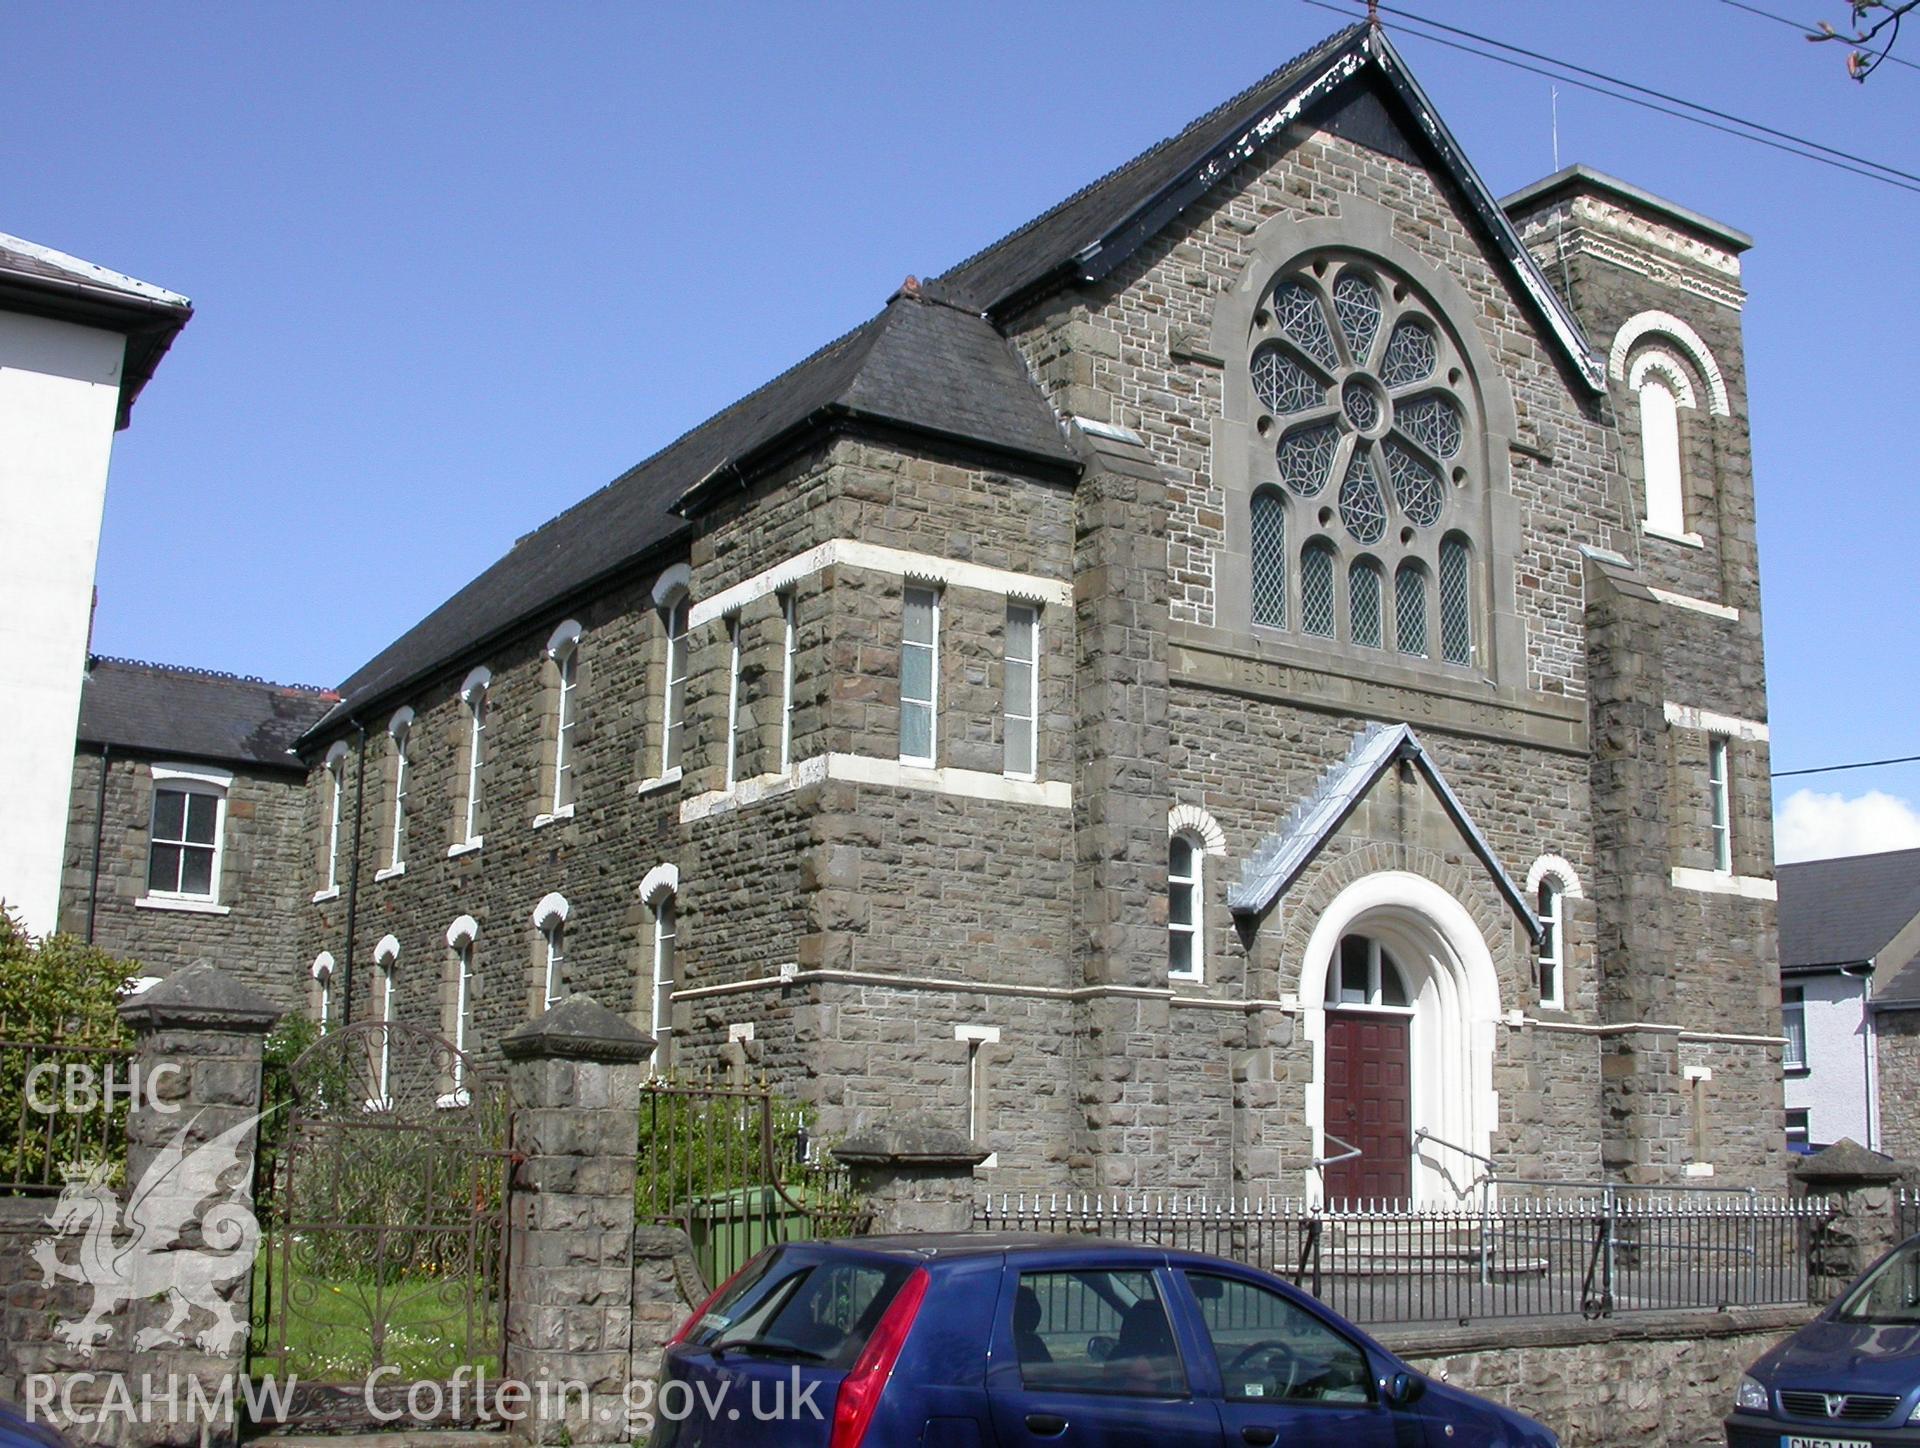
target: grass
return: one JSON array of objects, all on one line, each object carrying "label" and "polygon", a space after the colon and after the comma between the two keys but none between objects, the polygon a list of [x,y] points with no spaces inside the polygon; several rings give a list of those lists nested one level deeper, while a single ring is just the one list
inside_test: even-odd
[{"label": "grass", "polygon": [[263,1245],[253,1278],[253,1320],[257,1326],[254,1371],[319,1383],[362,1383],[376,1368],[397,1368],[400,1382],[447,1379],[458,1366],[498,1368],[502,1307],[483,1280],[422,1267],[339,1269],[324,1273],[302,1258],[302,1243],[296,1238],[291,1259],[271,1241]]}]

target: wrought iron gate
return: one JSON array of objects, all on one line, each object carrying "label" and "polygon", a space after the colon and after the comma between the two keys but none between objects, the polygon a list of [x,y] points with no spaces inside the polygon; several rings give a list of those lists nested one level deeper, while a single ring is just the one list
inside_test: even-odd
[{"label": "wrought iron gate", "polygon": [[249,1373],[297,1387],[275,1418],[347,1426],[366,1420],[369,1402],[401,1402],[413,1383],[466,1381],[464,1394],[439,1394],[447,1427],[479,1417],[473,1380],[502,1377],[507,1297],[507,1209],[512,1173],[509,1112],[504,1083],[445,1040],[416,1026],[371,1022],[332,1031],[299,1057],[288,1070],[283,1099],[263,1123],[258,1198],[263,1244],[255,1275],[249,1351]]}]

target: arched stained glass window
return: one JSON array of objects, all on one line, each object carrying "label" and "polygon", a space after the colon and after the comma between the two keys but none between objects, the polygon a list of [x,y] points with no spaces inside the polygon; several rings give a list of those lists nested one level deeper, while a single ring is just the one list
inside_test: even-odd
[{"label": "arched stained glass window", "polygon": [[[1393,648],[1403,656],[1466,666],[1487,662],[1484,622],[1475,616],[1489,592],[1474,570],[1484,567],[1484,437],[1465,344],[1419,284],[1376,259],[1337,250],[1305,255],[1278,272],[1252,316],[1246,366],[1254,410],[1250,432],[1272,467],[1251,480],[1251,622],[1362,648]],[[1355,544],[1371,556],[1348,564],[1335,560]],[[1299,579],[1288,578],[1290,536]]]},{"label": "arched stained glass window", "polygon": [[1302,628],[1307,634],[1331,638],[1335,633],[1334,554],[1331,545],[1317,539],[1308,543],[1302,552],[1301,569],[1301,612]]},{"label": "arched stained glass window", "polygon": [[1255,494],[1251,506],[1253,623],[1282,629],[1287,623],[1287,562],[1284,501],[1270,489]]},{"label": "arched stained glass window", "polygon": [[1378,648],[1382,646],[1382,584],[1380,567],[1369,559],[1355,561],[1349,572],[1348,597],[1350,636],[1352,642],[1363,647]]},{"label": "arched stained glass window", "polygon": [[1395,615],[1397,648],[1402,654],[1424,657],[1427,653],[1427,593],[1425,572],[1418,562],[1408,561],[1400,565],[1395,574]]},{"label": "arched stained glass window", "polygon": [[1465,665],[1473,662],[1472,604],[1471,597],[1471,554],[1467,542],[1459,535],[1450,535],[1441,543],[1438,569],[1441,642],[1442,657],[1447,663]]}]

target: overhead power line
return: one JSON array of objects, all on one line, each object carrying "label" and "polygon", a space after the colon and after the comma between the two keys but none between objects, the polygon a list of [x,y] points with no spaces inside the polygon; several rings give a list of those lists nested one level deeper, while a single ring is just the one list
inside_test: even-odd
[{"label": "overhead power line", "polygon": [[1920,755],[1884,759],[1772,772],[1771,777],[1776,779],[1920,762]]},{"label": "overhead power line", "polygon": [[[1422,17],[1406,10],[1382,4],[1379,10],[1412,22],[1542,62],[1535,64],[1403,25],[1395,27],[1407,35],[1537,75],[1841,170],[1908,192],[1920,194],[1920,176],[1783,131],[1568,62]],[[1305,4],[1350,16],[1348,7],[1325,0],[1303,0]]]}]

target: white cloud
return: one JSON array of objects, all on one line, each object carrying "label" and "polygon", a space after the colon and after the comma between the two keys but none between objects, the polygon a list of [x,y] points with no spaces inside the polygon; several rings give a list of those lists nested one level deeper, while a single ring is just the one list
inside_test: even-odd
[{"label": "white cloud", "polygon": [[1801,788],[1785,799],[1775,815],[1775,854],[1777,863],[1872,853],[1920,846],[1920,813],[1907,800],[1875,790],[1853,798]]}]

